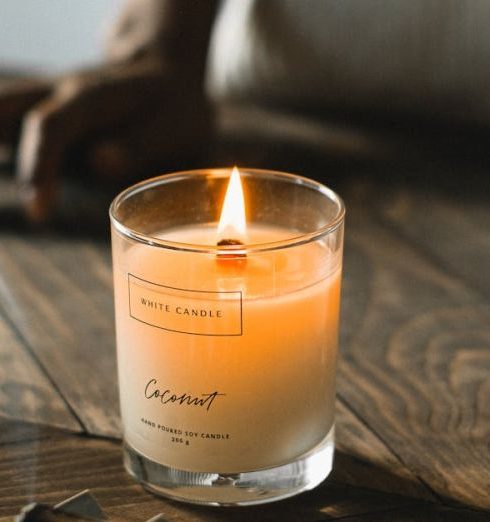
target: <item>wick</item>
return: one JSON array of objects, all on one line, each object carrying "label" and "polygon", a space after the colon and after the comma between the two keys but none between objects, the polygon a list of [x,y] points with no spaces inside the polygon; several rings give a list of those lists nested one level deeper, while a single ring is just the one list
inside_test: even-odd
[{"label": "wick", "polygon": [[239,245],[243,245],[243,243],[241,241],[233,239],[221,239],[217,244],[217,246],[224,246]]},{"label": "wick", "polygon": [[[245,258],[247,254],[240,252],[235,252],[232,250],[224,250],[218,253],[219,258]],[[232,246],[234,245],[239,246],[244,244],[240,241],[235,239],[221,239],[217,244],[217,246]]]}]

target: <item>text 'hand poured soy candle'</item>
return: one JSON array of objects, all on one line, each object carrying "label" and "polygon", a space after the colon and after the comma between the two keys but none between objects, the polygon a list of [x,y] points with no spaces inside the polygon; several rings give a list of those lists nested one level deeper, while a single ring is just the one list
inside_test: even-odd
[{"label": "text 'hand poured soy candle'", "polygon": [[274,171],[213,169],[178,173],[148,180],[124,191],[112,202],[111,211],[119,382],[126,469],[151,490],[176,499],[207,504],[251,504],[280,499],[314,487],[330,473],[332,463],[336,365],[344,208],[340,199],[331,190],[311,180]]}]

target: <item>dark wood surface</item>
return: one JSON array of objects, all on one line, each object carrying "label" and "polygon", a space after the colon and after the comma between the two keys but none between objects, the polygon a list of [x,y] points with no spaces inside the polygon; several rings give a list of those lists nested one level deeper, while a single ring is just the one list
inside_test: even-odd
[{"label": "dark wood surface", "polygon": [[[82,489],[90,488],[113,520],[140,521],[162,512],[167,520],[360,520],[429,520],[440,521],[490,520],[490,201],[485,163],[444,161],[439,150],[415,162],[407,160],[393,140],[387,140],[381,159],[371,157],[378,144],[361,134],[329,129],[323,134],[314,126],[300,134],[315,142],[311,156],[304,162],[300,152],[288,151],[288,139],[297,140],[299,135],[281,136],[282,147],[276,146],[254,154],[246,142],[219,152],[222,164],[241,155],[249,160],[242,163],[294,170],[330,184],[344,197],[348,209],[343,287],[341,355],[338,381],[336,463],[331,477],[316,490],[292,499],[264,507],[240,509],[202,509],[159,499],[143,491],[123,471],[120,452],[111,274],[106,209],[104,195],[80,191],[79,208],[98,207],[93,216],[75,211],[46,230],[33,230],[24,223],[17,207],[11,173],[7,168],[0,178],[0,518],[7,521],[27,502],[35,500],[55,503]],[[271,133],[288,128],[288,121],[270,118]]]}]

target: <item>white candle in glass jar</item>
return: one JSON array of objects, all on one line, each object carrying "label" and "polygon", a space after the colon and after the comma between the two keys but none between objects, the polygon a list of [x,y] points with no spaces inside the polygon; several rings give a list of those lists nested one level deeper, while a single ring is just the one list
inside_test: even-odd
[{"label": "white candle in glass jar", "polygon": [[[340,260],[321,242],[296,245],[288,249],[258,252],[242,257],[230,257],[200,252],[196,254],[135,244],[117,254],[115,279],[120,395],[126,442],[149,459],[173,468],[190,471],[232,473],[257,470],[287,463],[312,449],[326,437],[333,424],[340,287]],[[158,234],[163,240],[200,245],[216,245],[217,224],[188,225]],[[248,244],[270,243],[294,236],[294,231],[251,223],[246,232]]]}]

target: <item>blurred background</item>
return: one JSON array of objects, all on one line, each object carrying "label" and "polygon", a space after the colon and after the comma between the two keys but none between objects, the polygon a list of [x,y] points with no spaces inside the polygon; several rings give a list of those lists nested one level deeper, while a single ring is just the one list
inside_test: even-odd
[{"label": "blurred background", "polygon": [[[172,170],[237,164],[296,171],[331,184],[352,175],[379,179],[384,183],[399,181],[458,191],[463,170],[466,189],[487,190],[490,97],[486,89],[490,76],[486,61],[490,46],[485,30],[490,4],[477,1],[385,2],[378,0],[363,5],[353,1],[233,0],[203,3],[145,0],[89,0],[81,2],[22,0],[0,1],[0,159],[10,176],[29,189],[20,205],[12,195],[8,208],[17,215],[23,205],[29,220],[41,220],[55,208],[75,212],[68,190],[78,184],[78,201],[102,199],[93,206],[103,208],[115,192],[132,181]],[[23,219],[16,215],[9,222]],[[143,63],[156,57],[153,64]]]},{"label": "blurred background", "polygon": [[67,2],[63,0],[51,0],[47,2],[32,0],[2,0],[0,4],[0,69],[6,70],[30,72],[60,72],[90,65],[102,60],[103,38],[104,32],[113,21],[125,0],[86,0],[82,2]]}]

